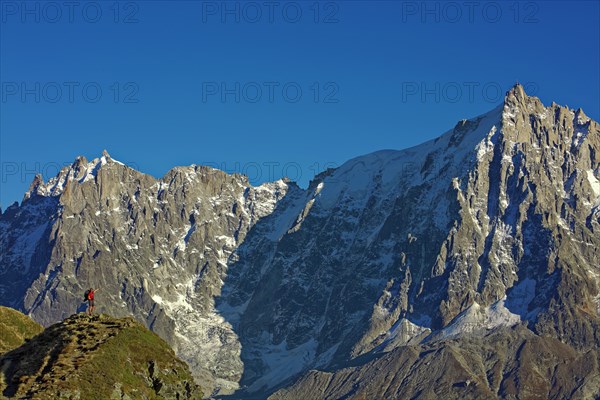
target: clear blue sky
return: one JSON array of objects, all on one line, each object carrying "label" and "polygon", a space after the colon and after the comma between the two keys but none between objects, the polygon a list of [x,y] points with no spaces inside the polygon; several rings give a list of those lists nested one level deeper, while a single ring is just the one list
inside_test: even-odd
[{"label": "clear blue sky", "polygon": [[386,148],[401,149],[440,135],[460,119],[482,114],[501,102],[502,93],[517,81],[544,101],[583,108],[593,119],[600,119],[600,13],[598,1],[479,2],[471,9],[468,2],[337,1],[259,2],[184,1],[80,2],[71,7],[61,2],[1,1],[0,78],[2,89],[0,124],[1,204],[3,209],[23,195],[37,170],[48,178],[56,174],[58,165],[72,162],[78,154],[94,159],[106,148],[114,157],[158,178],[175,165],[208,164],[233,172],[248,172],[254,184],[288,175],[304,187],[316,172],[362,154]]}]

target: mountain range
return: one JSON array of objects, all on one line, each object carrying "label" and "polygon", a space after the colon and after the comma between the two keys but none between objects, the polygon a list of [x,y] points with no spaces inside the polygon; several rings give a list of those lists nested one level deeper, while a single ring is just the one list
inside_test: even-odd
[{"label": "mountain range", "polygon": [[252,186],[247,177],[202,166],[175,167],[159,180],[113,160],[107,152],[91,162],[81,156],[47,182],[37,175],[20,204],[16,203],[0,213],[0,304],[19,309],[46,327],[82,309],[82,295],[88,287],[102,287],[96,298],[100,311],[119,317],[132,316],[163,338],[188,365],[207,396],[286,399],[391,398],[600,398],[600,289],[600,126],[581,111],[554,104],[547,106],[515,84],[498,107],[479,117],[462,120],[438,138],[405,150],[385,150],[362,156],[315,176],[306,189],[286,179]]}]

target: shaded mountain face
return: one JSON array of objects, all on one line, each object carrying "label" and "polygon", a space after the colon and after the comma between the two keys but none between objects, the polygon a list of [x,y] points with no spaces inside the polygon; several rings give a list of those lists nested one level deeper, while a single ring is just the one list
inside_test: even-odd
[{"label": "shaded mountain face", "polygon": [[0,357],[0,367],[2,371],[0,383],[0,393],[10,398],[45,399],[77,399],[82,398],[123,399],[139,398],[150,399],[202,399],[202,392],[194,382],[187,365],[176,357],[172,349],[159,337],[131,318],[116,319],[105,315],[88,316],[84,314],[77,314],[49,327],[26,343]]},{"label": "shaded mountain face", "polygon": [[132,315],[169,342],[180,357],[190,364],[197,380],[210,391],[264,396],[308,369],[339,369],[367,355],[399,351],[408,346],[481,335],[521,324],[533,335],[553,337],[578,353],[593,350],[600,344],[600,272],[598,264],[600,185],[598,124],[583,113],[553,104],[548,108],[518,85],[508,92],[503,104],[481,117],[462,121],[439,138],[402,151],[382,151],[357,158],[317,176],[305,190],[285,180],[252,187],[246,177],[197,166],[175,168],[158,180],[113,161],[108,154],[91,162],[81,158],[46,184],[37,177],[21,205],[8,208],[0,217],[0,303],[20,308],[46,326],[77,310],[86,287],[102,287],[97,297],[98,308],[116,315]]},{"label": "shaded mountain face", "polygon": [[323,399],[463,399],[589,399],[598,398],[600,383],[599,354],[597,349],[580,352],[554,338],[537,336],[520,324],[512,328],[498,328],[483,336],[467,335],[446,340],[399,347],[375,359],[359,358],[342,369],[334,371],[309,371],[292,385],[273,394],[268,400]]}]

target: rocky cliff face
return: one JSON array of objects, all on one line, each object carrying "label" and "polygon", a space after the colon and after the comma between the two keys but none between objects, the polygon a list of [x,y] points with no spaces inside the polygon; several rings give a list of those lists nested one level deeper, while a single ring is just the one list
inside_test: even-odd
[{"label": "rocky cliff face", "polygon": [[86,286],[102,286],[98,299],[101,308],[116,315],[133,315],[168,341],[191,366],[199,382],[225,394],[244,386],[243,393],[261,396],[310,368],[343,368],[350,360],[421,343],[437,342],[525,323],[532,334],[553,337],[579,353],[595,349],[600,343],[600,272],[598,264],[600,185],[598,124],[583,113],[553,104],[547,107],[517,86],[507,93],[504,104],[480,117],[462,121],[441,137],[408,150],[382,151],[357,158],[315,177],[306,191],[284,180],[253,187],[245,177],[198,166],[176,168],[158,180],[113,161],[108,154],[91,162],[81,158],[46,184],[37,178],[20,206],[10,207],[0,218],[0,243],[4,249],[0,263],[0,302],[18,307],[46,326],[70,314],[78,305]]},{"label": "rocky cliff face", "polygon": [[240,345],[230,323],[215,311],[213,298],[219,294],[227,272],[227,261],[232,252],[258,220],[272,212],[277,203],[284,203],[301,192],[299,188],[280,181],[252,188],[244,176],[227,174],[207,167],[175,168],[159,181],[112,160],[106,152],[101,158],[89,162],[81,157],[45,185],[37,177],[20,207],[9,208],[1,217],[1,242],[4,250],[0,269],[3,277],[0,289],[3,302],[22,309],[42,324],[48,325],[64,318],[82,306],[83,294],[88,287],[101,287],[97,299],[99,309],[117,316],[133,315],[169,342],[183,359],[190,363],[201,382],[217,382],[227,388],[230,381],[234,388],[241,374]]}]

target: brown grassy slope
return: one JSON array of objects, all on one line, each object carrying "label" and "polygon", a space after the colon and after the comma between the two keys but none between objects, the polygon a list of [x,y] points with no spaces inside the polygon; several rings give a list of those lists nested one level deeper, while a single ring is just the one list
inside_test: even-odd
[{"label": "brown grassy slope", "polygon": [[200,388],[195,384],[186,364],[177,359],[172,349],[159,337],[131,318],[116,319],[103,315],[88,316],[84,314],[78,314],[49,327],[45,331],[22,346],[0,357],[0,393],[10,398],[44,399],[55,398],[107,399],[124,397],[154,399],[170,398],[193,399],[203,398]]},{"label": "brown grassy slope", "polygon": [[0,306],[0,354],[1,354],[14,349],[25,343],[25,341],[29,339],[43,331],[43,327],[27,316],[14,309]]}]

